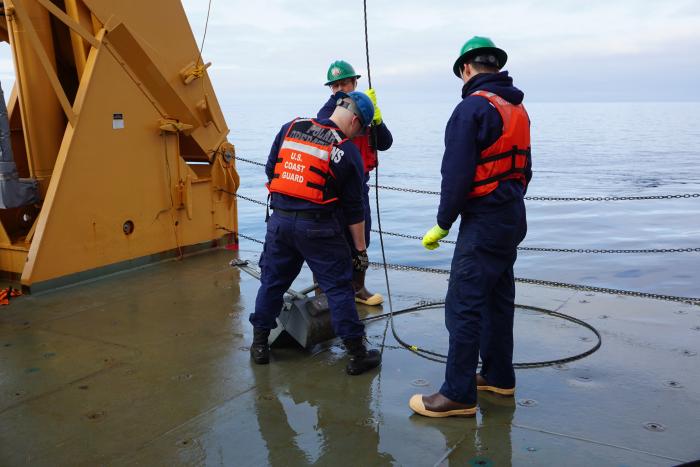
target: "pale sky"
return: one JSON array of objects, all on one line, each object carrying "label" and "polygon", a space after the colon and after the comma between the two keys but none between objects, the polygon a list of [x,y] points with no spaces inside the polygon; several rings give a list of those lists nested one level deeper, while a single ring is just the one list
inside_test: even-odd
[{"label": "pale sky", "polygon": [[[510,55],[506,68],[531,101],[559,101],[700,100],[700,0],[649,1],[645,0],[538,0],[486,2],[403,0],[368,0],[370,51],[373,83],[378,93],[459,95],[460,83],[450,70],[462,45],[472,35],[489,36]],[[366,87],[362,0],[339,1],[237,0],[213,0],[212,13],[204,53],[205,60],[214,62],[210,72],[220,100],[225,101],[240,95],[273,97],[281,93],[317,94],[330,62],[341,58],[351,62],[363,77],[362,85]],[[184,5],[198,42],[203,32],[207,7],[207,0],[183,0]],[[12,64],[8,44],[0,44],[0,79],[7,95],[13,78]]]}]

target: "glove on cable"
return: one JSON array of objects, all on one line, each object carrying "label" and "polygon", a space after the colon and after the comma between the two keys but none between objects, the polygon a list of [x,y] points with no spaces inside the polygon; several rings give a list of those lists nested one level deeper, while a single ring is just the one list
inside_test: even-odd
[{"label": "glove on cable", "polygon": [[354,251],[352,261],[353,259],[353,270],[360,272],[365,272],[368,268],[369,264],[369,260],[367,250],[363,250],[361,251]]},{"label": "glove on cable", "polygon": [[433,250],[439,247],[439,241],[448,235],[449,230],[442,229],[439,225],[435,225],[425,234],[422,240],[422,243],[425,248],[429,250]]},{"label": "glove on cable", "polygon": [[374,106],[375,111],[373,119],[373,124],[378,125],[382,124],[382,114],[380,109],[377,104],[376,91],[371,88],[363,92],[368,96],[372,102]]}]

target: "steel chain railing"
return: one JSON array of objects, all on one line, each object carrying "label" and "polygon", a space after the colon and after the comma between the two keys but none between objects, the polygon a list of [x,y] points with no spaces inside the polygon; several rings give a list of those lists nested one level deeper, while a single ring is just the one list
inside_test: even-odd
[{"label": "steel chain railing", "polygon": [[260,163],[262,162],[255,161],[237,156],[235,156],[234,160],[243,162],[259,166],[265,167],[267,165],[264,163]]},{"label": "steel chain railing", "polygon": [[[523,251],[551,252],[572,253],[603,254],[618,254],[663,253],[700,252],[700,247],[660,249],[585,249],[563,248],[529,247],[518,247],[518,250]],[[423,237],[395,232],[381,231],[385,235],[417,240],[422,240]],[[457,244],[452,240],[446,240],[444,239],[439,241],[450,244]],[[377,229],[371,229],[372,232],[379,233]]]},{"label": "steel chain railing", "polygon": [[[700,198],[700,193],[687,193],[683,194],[656,195],[636,196],[620,196],[580,197],[564,197],[542,196],[527,196],[523,199],[530,201],[567,201],[571,202],[592,201],[596,202],[605,201],[626,201],[649,200],[678,199]],[[440,192],[402,187],[369,184],[370,187],[393,191],[434,195],[440,195]]]},{"label": "steel chain railing", "polygon": [[[658,200],[700,198],[700,193],[686,193],[682,194],[655,195],[635,196],[599,196],[577,197],[538,196],[526,196],[524,200],[535,201],[549,201],[572,202],[595,202],[618,201]],[[433,195],[440,195],[441,192],[403,187],[369,184],[370,187],[393,191]],[[265,167],[264,163],[236,156],[235,160],[259,166]]]},{"label": "steel chain railing", "polygon": [[[648,298],[689,304],[700,306],[700,297],[689,297],[652,293],[611,288],[607,288],[562,282],[527,278],[520,278],[516,277],[514,281],[522,283],[575,290],[644,298]],[[432,267],[387,263],[387,267],[393,270],[402,271],[411,271],[446,275],[450,274],[450,269]],[[260,244],[264,244],[264,242],[258,239],[238,233],[238,237]],[[373,262],[369,262],[370,266],[376,268],[382,268],[384,263]]]},{"label": "steel chain railing", "polygon": [[[516,282],[553,287],[593,292],[648,298],[691,304],[696,305],[700,305],[700,297],[688,297],[651,293],[583,285],[554,281],[515,277]],[[412,271],[436,274],[450,274],[450,269],[397,264],[386,264],[391,269],[402,271]],[[370,262],[370,266],[378,268],[384,267],[382,263]]]},{"label": "steel chain railing", "polygon": [[[599,287],[536,279],[522,278],[515,278],[516,282],[577,290],[656,299],[696,305],[700,305],[700,298],[669,295]],[[700,252],[700,248],[638,249],[587,249],[531,247],[518,247],[522,251],[603,254],[624,254]],[[680,199],[700,198],[700,193],[687,193],[685,194],[636,196],[568,197],[529,196],[524,199],[534,201],[622,201],[645,200]],[[386,264],[390,268],[396,270],[421,272],[437,274],[450,274],[450,269],[397,264]],[[417,189],[370,184],[371,187],[395,191],[422,194],[439,195],[439,192]],[[422,237],[403,233],[381,231],[386,235],[422,241]],[[267,206],[267,203],[235,193],[222,190],[231,195],[258,205]],[[260,244],[265,244],[261,240],[239,233],[229,231],[247,240]],[[263,163],[236,156],[236,160],[255,165],[265,167]],[[382,263],[370,262],[371,267],[383,267]],[[441,240],[449,244],[456,244],[451,240]],[[371,232],[379,233],[378,229]]]},{"label": "steel chain railing", "polygon": [[[683,253],[700,252],[700,247],[676,248],[660,249],[662,248],[634,249],[596,249],[586,248],[582,249],[570,248],[525,247],[518,247],[518,251],[525,251],[555,253],[569,253],[592,254],[650,254],[673,253]],[[422,236],[386,231],[381,232],[385,235],[415,240],[422,240]],[[231,193],[225,190],[221,190],[232,196],[242,199],[261,206],[268,206],[265,202],[241,195],[237,193]],[[447,244],[457,244],[452,240],[443,240],[440,241]],[[371,229],[372,232],[379,233],[377,229]]]}]

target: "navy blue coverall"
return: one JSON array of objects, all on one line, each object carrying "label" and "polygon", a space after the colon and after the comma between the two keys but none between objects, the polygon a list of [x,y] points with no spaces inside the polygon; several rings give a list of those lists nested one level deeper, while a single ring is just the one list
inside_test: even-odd
[{"label": "navy blue coverall", "polygon": [[[517,254],[517,246],[525,237],[527,228],[524,201],[525,188],[520,181],[512,180],[501,181],[496,190],[484,197],[468,199],[480,153],[491,145],[501,136],[503,123],[499,113],[485,98],[469,95],[478,90],[489,91],[516,105],[522,102],[524,94],[513,86],[512,79],[505,71],[494,74],[478,74],[466,83],[462,91],[462,100],[455,109],[447,124],[445,132],[445,149],[441,170],[442,176],[441,197],[437,220],[440,227],[448,231],[459,215],[461,219],[453,260],[446,301],[445,316],[449,337],[449,350],[444,383],[440,390],[441,394],[454,401],[467,404],[475,404],[477,396],[475,376],[480,352],[483,365],[480,373],[491,385],[503,388],[515,388],[515,375],[512,364],[514,303],[515,289],[513,267]],[[525,175],[529,183],[531,176],[531,162],[529,159]]]},{"label": "navy blue coverall", "polygon": [[[261,285],[256,298],[255,311],[248,319],[255,328],[274,329],[283,304],[283,296],[301,270],[304,260],[309,265],[321,289],[327,295],[334,332],[339,338],[346,339],[364,336],[364,326],[359,320],[355,304],[352,283],[352,267],[351,252],[343,234],[344,226],[359,223],[364,219],[364,208],[362,202],[362,163],[357,147],[348,140],[337,146],[344,154],[337,160],[332,158],[330,164],[334,174],[339,201],[323,205],[273,192],[271,198],[272,215],[268,221],[265,242],[260,260],[261,274]],[[272,179],[280,148],[291,122],[283,126],[274,141],[265,168],[268,180]],[[321,125],[338,128],[336,124],[327,119],[317,119]]]},{"label": "navy blue coverall", "polygon": [[[371,208],[369,198],[369,172],[364,172],[363,197],[365,228],[365,240],[368,248],[370,244],[371,216]],[[393,136],[383,121],[381,124],[375,127],[376,137],[376,149],[379,151],[386,151],[393,145]],[[329,97],[329,99],[318,112],[317,117],[321,119],[330,117],[335,109],[337,100],[347,95],[344,91],[339,91]],[[346,236],[349,242],[352,242],[348,232]]]}]

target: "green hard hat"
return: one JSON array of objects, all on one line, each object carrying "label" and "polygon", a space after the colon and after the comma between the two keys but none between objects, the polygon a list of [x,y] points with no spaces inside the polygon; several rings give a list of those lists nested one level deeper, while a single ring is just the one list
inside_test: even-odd
[{"label": "green hard hat", "polygon": [[507,56],[506,52],[496,46],[490,38],[478,36],[474,36],[465,43],[461,49],[460,54],[453,67],[453,71],[457,77],[461,77],[460,71],[464,63],[475,56],[490,55],[495,57],[497,62],[492,64],[499,69],[503,67],[507,60]]},{"label": "green hard hat", "polygon": [[334,82],[344,79],[349,78],[360,78],[360,75],[357,74],[352,66],[348,62],[341,60],[337,60],[331,64],[327,72],[327,81],[324,85],[330,85]]}]

